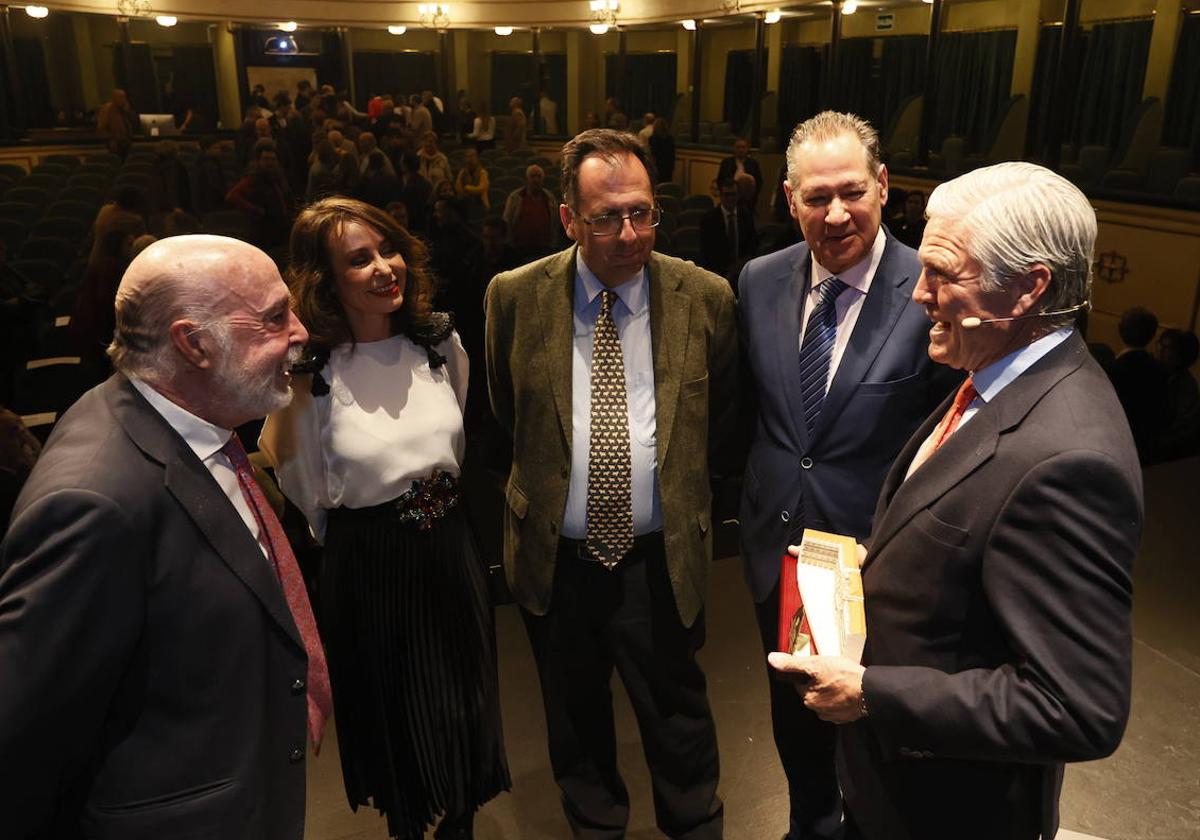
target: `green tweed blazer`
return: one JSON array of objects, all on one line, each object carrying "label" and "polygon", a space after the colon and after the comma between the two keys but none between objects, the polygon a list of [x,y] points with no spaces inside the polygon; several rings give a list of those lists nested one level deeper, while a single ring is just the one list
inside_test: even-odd
[{"label": "green tweed blazer", "polygon": [[[487,369],[493,413],[514,440],[513,464],[506,490],[504,560],[507,582],[517,602],[538,616],[550,610],[557,548],[568,491],[571,464],[573,315],[576,248],[572,248],[495,277],[487,291]],[[684,626],[691,626],[703,605],[712,551],[710,464],[713,456],[737,449],[724,443],[735,427],[737,404],[737,344],[733,293],[727,281],[688,262],[653,252],[649,264],[649,306],[655,387],[657,461],[667,565],[677,608]]]}]

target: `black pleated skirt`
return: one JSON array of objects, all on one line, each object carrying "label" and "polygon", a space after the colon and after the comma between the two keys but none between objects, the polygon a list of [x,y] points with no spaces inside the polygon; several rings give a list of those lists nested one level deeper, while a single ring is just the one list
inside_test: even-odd
[{"label": "black pleated skirt", "polygon": [[462,508],[455,508],[424,531],[375,508],[361,510],[342,508],[330,511],[320,581],[321,620],[333,690],[338,740],[346,792],[352,809],[369,803],[386,815],[391,837],[418,839],[439,816],[464,817],[511,785],[502,738],[493,614],[486,581]]}]

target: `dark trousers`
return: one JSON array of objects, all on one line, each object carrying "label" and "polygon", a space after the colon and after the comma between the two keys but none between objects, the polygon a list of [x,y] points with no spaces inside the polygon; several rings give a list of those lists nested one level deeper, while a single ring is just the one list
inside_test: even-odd
[{"label": "dark trousers", "polygon": [[[778,753],[787,779],[790,804],[790,819],[787,840],[824,840],[842,837],[842,804],[835,769],[836,730],[833,724],[822,721],[803,704],[802,698],[793,684],[780,679],[768,668],[773,734]],[[755,606],[764,654],[777,650],[779,597],[778,582],[768,598]]]},{"label": "dark trousers", "polygon": [[551,607],[545,617],[522,610],[539,674],[546,714],[551,765],[562,792],[565,813],[576,838],[623,838],[628,817],[629,795],[618,771],[610,679],[615,667],[631,699],[651,776],[657,825],[668,837],[707,840],[722,837],[724,808],[716,793],[719,771],[715,728],[706,694],[706,680],[694,656],[704,642],[703,612],[690,629],[680,622],[668,578],[662,535],[639,536],[634,548],[614,571],[579,556],[572,543],[564,541],[558,553]]}]

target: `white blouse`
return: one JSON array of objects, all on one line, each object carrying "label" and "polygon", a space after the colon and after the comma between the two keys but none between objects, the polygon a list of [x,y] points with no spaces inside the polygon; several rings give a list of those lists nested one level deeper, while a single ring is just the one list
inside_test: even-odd
[{"label": "white blouse", "polygon": [[428,478],[438,470],[458,476],[464,450],[463,413],[467,393],[468,359],[457,333],[433,347],[447,362],[432,369],[426,349],[403,336],[335,348],[320,373],[330,387],[328,395],[313,397],[307,377],[296,377],[292,404],[268,416],[258,443],[274,467],[282,491],[304,514],[317,541],[324,542],[327,510],[339,507],[364,508],[390,501],[410,489],[414,479]]}]

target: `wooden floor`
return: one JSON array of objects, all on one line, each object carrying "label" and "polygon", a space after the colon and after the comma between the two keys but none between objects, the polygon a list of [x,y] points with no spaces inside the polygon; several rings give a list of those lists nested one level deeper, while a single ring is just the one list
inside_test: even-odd
[{"label": "wooden floor", "polygon": [[[1192,840],[1200,837],[1200,561],[1195,538],[1200,460],[1152,467],[1146,474],[1147,527],[1135,575],[1135,620],[1134,691],[1132,716],[1122,747],[1109,759],[1068,767],[1062,800],[1062,830],[1058,840]],[[736,557],[717,560],[710,590],[708,644],[702,654],[718,729],[722,766],[721,792],[726,806],[726,837],[730,840],[777,840],[786,829],[786,791],[771,737],[765,673],[750,602]],[[479,812],[476,835],[479,840],[561,840],[570,836],[548,765],[539,690],[527,640],[514,606],[497,611],[505,733],[514,786]],[[345,802],[335,746],[328,742],[320,757],[310,761],[307,840],[382,840],[387,836],[381,819],[372,811],[351,812]],[[620,685],[616,683],[622,769],[633,800],[628,836],[633,840],[662,837],[654,825],[648,778],[633,717]]]}]

